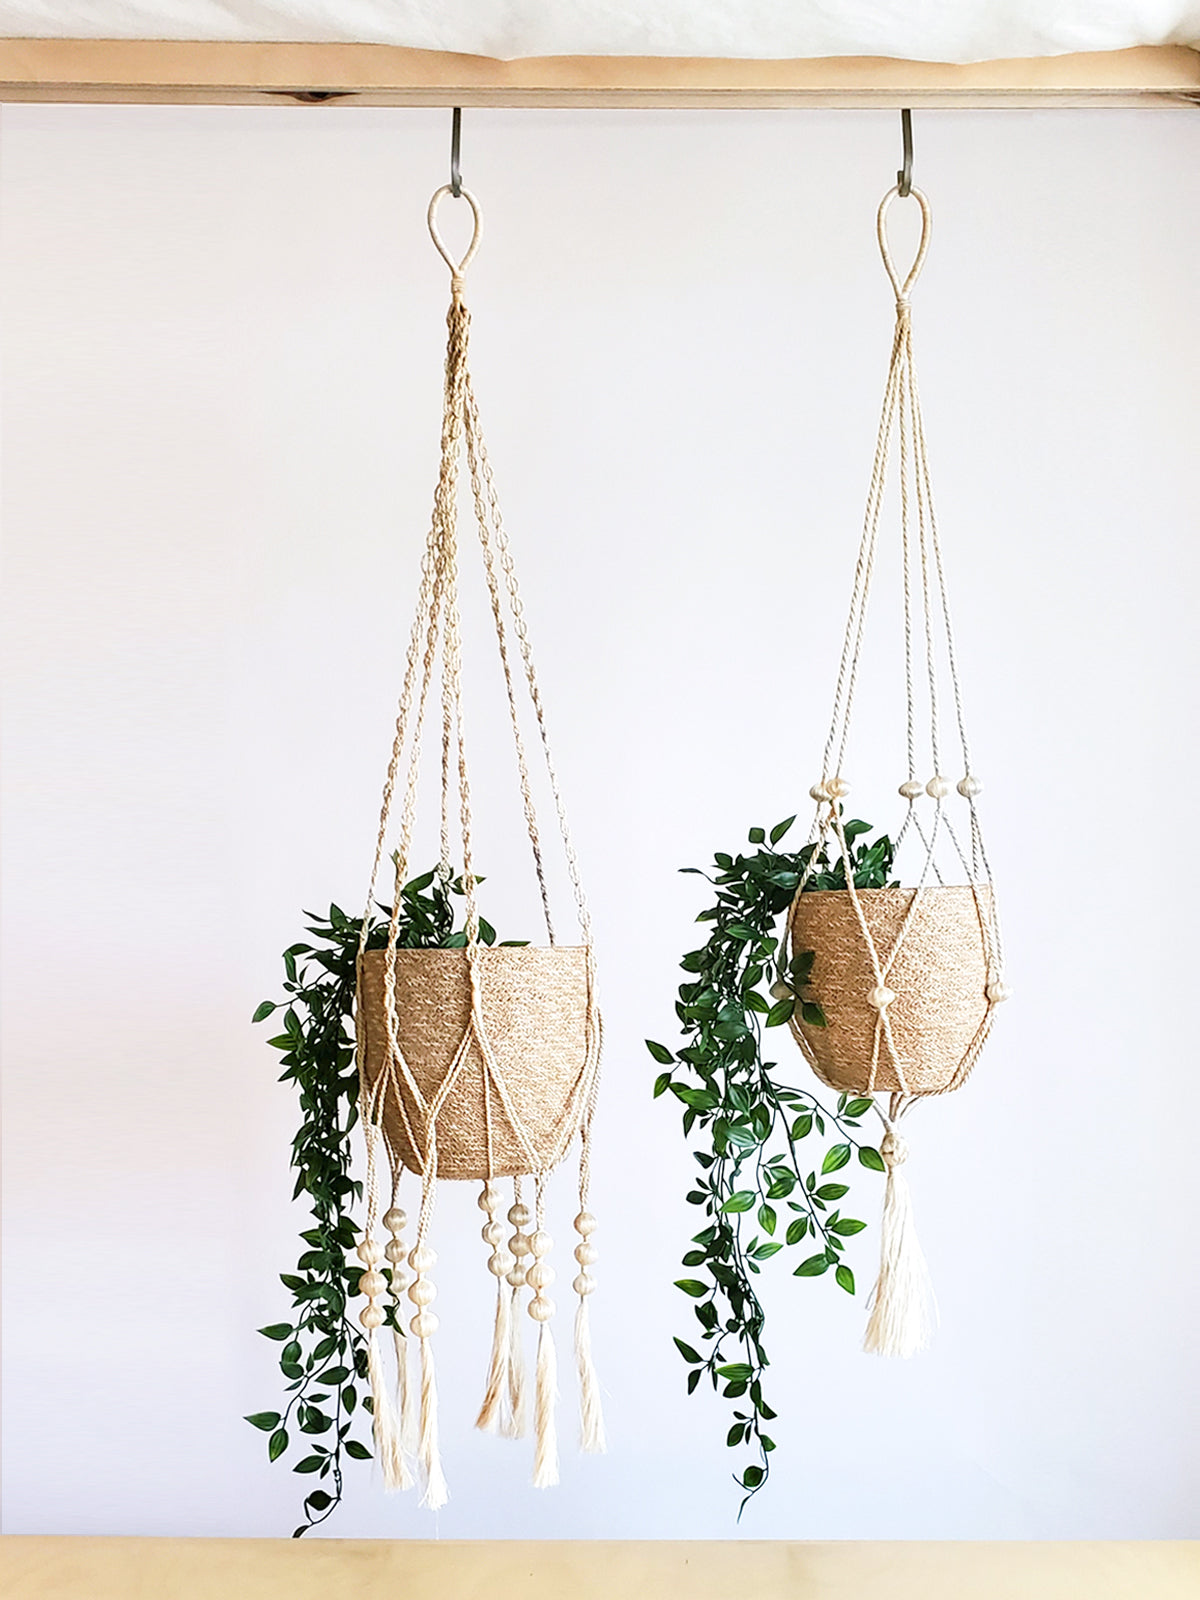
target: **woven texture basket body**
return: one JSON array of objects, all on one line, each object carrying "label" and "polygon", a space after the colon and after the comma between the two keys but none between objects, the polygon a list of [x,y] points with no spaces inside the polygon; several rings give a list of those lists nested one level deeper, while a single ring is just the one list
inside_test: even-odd
[{"label": "woven texture basket body", "polygon": [[903,1073],[902,1083],[870,996],[877,984],[868,948],[848,891],[817,891],[798,894],[789,912],[788,925],[792,952],[815,951],[808,995],[820,1003],[829,1026],[817,1029],[794,1017],[792,1029],[819,1075],[838,1091],[865,1093],[902,1090],[913,1095],[939,1094],[958,1086],[969,1070],[989,1017],[987,947],[982,919],[990,915],[991,890],[963,885],[924,888],[894,961],[888,963],[917,890],[900,888],[856,891],[889,988],[895,996],[888,1009],[892,1046]]},{"label": "woven texture basket body", "polygon": [[[560,1160],[584,1113],[577,1092],[589,1064],[590,1026],[588,951],[583,947],[479,948],[476,955],[484,1030],[512,1106],[538,1159],[532,1164],[488,1071],[480,1044],[472,1038],[459,1074],[437,1117],[437,1170],[440,1177],[479,1180],[548,1170]],[[398,1045],[428,1107],[433,1102],[470,1025],[471,983],[466,950],[399,950],[395,954],[395,1008]],[[365,1069],[373,1085],[386,1062],[388,1049],[384,1001],[386,951],[370,951],[363,958],[360,1016],[365,1033]],[[425,1165],[391,1093],[384,1103],[384,1127],[389,1146],[404,1165],[419,1174]],[[420,1143],[426,1138],[426,1119],[397,1063],[396,1078],[411,1129]]]}]

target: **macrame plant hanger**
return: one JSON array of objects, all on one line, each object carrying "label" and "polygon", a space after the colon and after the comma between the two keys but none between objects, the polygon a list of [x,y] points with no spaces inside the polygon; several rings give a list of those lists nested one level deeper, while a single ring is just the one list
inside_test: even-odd
[{"label": "macrame plant hanger", "polygon": [[[545,715],[508,538],[504,532],[468,365],[470,317],[464,298],[464,275],[480,243],[480,207],[457,175],[458,113],[451,182],[432,195],[428,230],[451,275],[440,470],[386,781],[367,904],[369,918],[387,849],[398,775],[406,764],[386,949],[367,949],[367,917],[359,950],[356,1021],[361,1116],[367,1148],[366,1221],[359,1251],[376,1449],[387,1488],[409,1488],[420,1478],[424,1503],[435,1510],[448,1499],[438,1441],[432,1227],[438,1177],[480,1180],[487,1264],[497,1283],[492,1346],[478,1428],[518,1438],[528,1427],[522,1311],[538,1325],[533,1404],[535,1486],[558,1482],[555,1406],[557,1383],[545,1191],[548,1176],[580,1138],[575,1340],[584,1451],[604,1450],[604,1429],[588,1324],[596,1223],[588,1208],[590,1149],[601,1045],[590,918],[547,735]],[[458,493],[464,453],[511,720],[523,806],[547,934],[545,947],[491,947],[480,942],[462,682],[459,602]],[[466,943],[463,949],[398,949],[401,892],[410,869],[423,733],[431,697],[441,713],[441,881],[452,884],[457,843],[466,911]],[[581,943],[558,943],[518,701],[524,691],[531,702],[573,893]],[[455,261],[438,230],[437,211],[448,195],[467,202],[474,234],[461,260]],[[421,1189],[414,1242],[407,1248],[399,1191],[404,1173],[414,1173]],[[391,1326],[396,1378],[389,1387],[380,1333]],[[513,1181],[506,1228],[500,1178]],[[412,1344],[419,1373],[409,1373]]]},{"label": "macrame plant hanger", "polygon": [[[812,950],[811,989],[827,1020],[825,1029],[809,1025],[797,1007],[791,1030],[818,1078],[841,1093],[873,1097],[884,1131],[880,1149],[887,1172],[879,1274],[871,1299],[865,1349],[880,1354],[910,1356],[928,1344],[936,1314],[927,1267],[914,1229],[908,1187],[901,1170],[908,1154],[897,1123],[918,1099],[953,1091],[966,1081],[990,1031],[996,1006],[1008,997],[993,883],[979,813],[980,783],[971,766],[940,535],[934,509],[924,423],[913,355],[910,300],[931,240],[932,212],[926,195],[911,185],[911,125],[905,112],[905,168],[878,207],[876,237],[896,301],[896,322],[863,529],[820,780],[810,789],[817,806],[811,836],[845,864],[846,891],[805,892],[820,852],[814,852],[788,913],[789,943],[794,956]],[[898,459],[904,623],[907,775],[898,792],[907,806],[895,845],[917,846],[922,863],[914,888],[858,889],[841,807],[850,787],[843,774],[893,439]],[[897,269],[888,243],[887,219],[894,200],[910,196],[920,209],[922,236],[906,276]],[[942,711],[947,674],[962,776],[955,782],[943,774]],[[947,854],[966,882],[946,882],[940,862]],[[950,815],[954,790],[967,809],[965,830]],[[918,735],[921,700],[928,715],[927,744]]]}]

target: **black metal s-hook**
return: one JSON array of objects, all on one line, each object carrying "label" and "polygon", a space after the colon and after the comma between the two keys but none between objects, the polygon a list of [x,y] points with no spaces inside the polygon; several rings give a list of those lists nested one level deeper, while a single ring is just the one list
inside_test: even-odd
[{"label": "black metal s-hook", "polygon": [[906,199],[912,191],[913,142],[912,129],[912,114],[910,109],[901,109],[902,122],[903,160],[902,169],[897,172],[898,195]]},{"label": "black metal s-hook", "polygon": [[462,188],[460,159],[462,112],[460,107],[454,107],[452,113],[452,123],[450,169],[450,194],[457,199],[462,196]]}]

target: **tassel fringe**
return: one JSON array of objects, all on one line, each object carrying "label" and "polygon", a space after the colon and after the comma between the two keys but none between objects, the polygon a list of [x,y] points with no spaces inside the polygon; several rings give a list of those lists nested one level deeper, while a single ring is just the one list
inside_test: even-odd
[{"label": "tassel fringe", "polygon": [[512,1286],[509,1293],[507,1382],[508,1388],[508,1410],[503,1431],[508,1438],[525,1438],[528,1429],[526,1387],[527,1382],[522,1335],[523,1325],[519,1300],[519,1286]]},{"label": "tassel fringe", "polygon": [[574,1341],[580,1400],[580,1448],[585,1453],[606,1453],[607,1447],[602,1407],[597,1376],[592,1355],[588,1306],[586,1298],[580,1297],[575,1314]]},{"label": "tassel fringe", "polygon": [[393,1491],[410,1487],[413,1482],[403,1459],[395,1410],[385,1379],[377,1330],[371,1329],[368,1339],[368,1372],[373,1404],[373,1435],[376,1457],[380,1467],[385,1489]]},{"label": "tassel fringe", "polygon": [[908,1156],[905,1142],[888,1130],[879,1148],[888,1168],[881,1231],[881,1260],[878,1278],[873,1292],[863,1350],[885,1356],[911,1357],[928,1346],[938,1317],[928,1267],[915,1230],[909,1186],[899,1169]]},{"label": "tassel fringe", "polygon": [[430,1338],[421,1338],[420,1342],[421,1370],[420,1417],[420,1456],[426,1482],[420,1504],[437,1511],[446,1504],[449,1497],[441,1463],[438,1436],[438,1404],[433,1352]]},{"label": "tassel fringe", "polygon": [[396,1398],[399,1421],[399,1432],[400,1446],[404,1457],[411,1459],[415,1457],[419,1448],[418,1397],[414,1390],[409,1369],[409,1340],[398,1328],[392,1328],[397,1367]]},{"label": "tassel fringe", "polygon": [[536,1372],[535,1428],[536,1438],[533,1486],[543,1488],[556,1485],[559,1481],[559,1471],[555,1414],[557,1395],[557,1362],[553,1335],[548,1320],[540,1324],[538,1342]]},{"label": "tassel fringe", "polygon": [[506,1433],[510,1431],[505,1413],[505,1402],[510,1382],[510,1351],[512,1311],[512,1296],[505,1280],[501,1277],[497,1283],[496,1308],[491,1358],[485,1395],[475,1424],[478,1429],[488,1433]]}]

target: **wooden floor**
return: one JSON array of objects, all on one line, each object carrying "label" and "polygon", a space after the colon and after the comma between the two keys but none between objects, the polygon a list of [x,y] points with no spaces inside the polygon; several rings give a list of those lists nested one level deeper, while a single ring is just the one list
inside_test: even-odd
[{"label": "wooden floor", "polygon": [[1200,1593],[1200,1543],[1085,1543],[479,1542],[76,1538],[12,1536],[0,1539],[0,1595],[5,1600],[336,1600],[391,1600],[418,1595],[433,1600],[688,1600],[986,1600],[1196,1600]]}]

